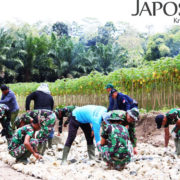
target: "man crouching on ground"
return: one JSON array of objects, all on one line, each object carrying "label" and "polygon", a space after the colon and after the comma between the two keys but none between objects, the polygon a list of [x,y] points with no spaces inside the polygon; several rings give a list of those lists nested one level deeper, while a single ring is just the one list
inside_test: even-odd
[{"label": "man crouching on ground", "polygon": [[98,149],[101,153],[103,160],[106,161],[109,167],[109,168],[113,168],[117,170],[121,170],[124,169],[125,165],[129,163],[131,160],[132,155],[133,157],[133,147],[131,143],[130,138],[128,131],[126,127],[120,124],[121,122],[121,120],[118,114],[113,113],[110,118],[109,117],[107,122],[106,119],[103,123],[103,130],[101,136],[101,142],[96,144]]},{"label": "man crouching on ground", "polygon": [[8,147],[9,153],[12,156],[16,158],[16,162],[22,162],[23,164],[27,164],[27,158],[30,157],[31,154],[33,154],[36,159],[41,159],[42,157],[37,152],[37,148],[38,142],[39,141],[33,138],[36,130],[37,132],[40,128],[40,126],[37,119],[34,119],[32,123],[28,125],[26,125],[18,129],[14,134],[10,143]]}]

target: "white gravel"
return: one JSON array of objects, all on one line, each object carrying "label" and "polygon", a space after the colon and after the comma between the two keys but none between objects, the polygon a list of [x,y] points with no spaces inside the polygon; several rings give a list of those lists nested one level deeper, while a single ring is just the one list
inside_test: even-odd
[{"label": "white gravel", "polygon": [[[15,170],[22,173],[46,180],[59,180],[63,179],[80,180],[88,179],[97,180],[112,180],[116,179],[121,180],[128,179],[137,180],[141,179],[154,180],[170,180],[180,180],[180,159],[174,153],[174,149],[170,148],[168,152],[165,155],[163,147],[155,147],[150,144],[143,143],[139,143],[137,148],[138,152],[138,155],[133,157],[133,161],[127,165],[125,169],[121,171],[107,169],[106,163],[98,160],[98,153],[96,149],[96,153],[97,161],[88,161],[87,149],[86,142],[84,135],[77,136],[75,141],[72,146],[68,158],[68,165],[60,165],[61,161],[63,144],[66,138],[67,133],[62,134],[60,139],[56,137],[62,144],[54,145],[52,150],[47,150],[43,158],[43,162],[36,161],[32,155],[29,159],[29,165],[24,165],[20,163],[15,164],[15,159],[8,154],[7,147],[6,143],[0,138],[0,142],[4,142],[0,144],[0,159],[11,166]],[[70,162],[73,160],[77,161],[74,163]]]}]

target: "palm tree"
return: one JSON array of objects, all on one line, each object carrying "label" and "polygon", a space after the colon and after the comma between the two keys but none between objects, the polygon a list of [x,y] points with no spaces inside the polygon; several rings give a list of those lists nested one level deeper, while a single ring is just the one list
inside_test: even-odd
[{"label": "palm tree", "polygon": [[16,34],[16,38],[13,43],[10,52],[10,57],[16,66],[15,67],[16,70],[19,74],[19,80],[22,81],[27,81],[27,82],[31,80],[32,72],[34,66],[35,54],[36,56],[35,48],[36,50],[35,38],[32,34],[32,33],[29,34],[24,32],[20,33],[19,32]]},{"label": "palm tree", "polygon": [[12,37],[10,35],[9,31],[8,31],[3,28],[1,28],[0,31],[0,76],[1,82],[5,83],[10,81],[8,80],[11,79],[11,80],[15,79],[16,73],[12,68],[11,70],[11,65],[10,61],[8,57],[9,52],[10,52],[12,41]]},{"label": "palm tree", "polygon": [[55,66],[53,62],[53,59],[48,56],[49,48],[51,41],[49,40],[51,40],[47,34],[42,34],[41,36],[37,37],[35,37],[35,41],[34,42],[36,46],[35,52],[36,54],[34,63],[33,78],[36,81],[41,81],[41,82],[46,80],[51,81],[57,79],[57,75],[56,75],[54,70],[55,68]]},{"label": "palm tree", "polygon": [[67,77],[68,73],[71,71],[72,59],[72,54],[73,44],[71,40],[71,39],[66,36],[61,36],[63,37],[59,38],[53,33],[52,32],[51,39],[51,47],[49,53],[48,52],[49,56],[50,57],[52,58],[55,65],[55,70],[57,73],[59,78],[63,77]]}]

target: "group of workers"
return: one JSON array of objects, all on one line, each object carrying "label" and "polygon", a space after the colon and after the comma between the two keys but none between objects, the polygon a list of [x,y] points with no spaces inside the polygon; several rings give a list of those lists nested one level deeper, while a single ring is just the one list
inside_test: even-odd
[{"label": "group of workers", "polygon": [[[58,136],[62,133],[63,121],[64,116],[68,118],[64,125],[66,127],[69,123],[68,132],[68,136],[64,146],[61,164],[67,164],[67,158],[72,144],[76,137],[79,126],[84,133],[87,143],[87,150],[90,160],[95,159],[95,151],[94,136],[95,138],[96,146],[103,160],[107,162],[107,165],[116,169],[123,169],[127,163],[131,161],[133,154],[137,154],[136,146],[135,123],[138,121],[139,117],[138,103],[133,99],[127,95],[124,94],[117,91],[112,84],[107,84],[106,88],[109,93],[109,107],[107,108],[103,106],[92,105],[88,105],[80,107],[75,106],[57,107],[54,111],[54,102],[47,84],[43,83],[38,87],[36,91],[27,96],[26,101],[26,113],[19,116],[17,116],[19,109],[14,93],[5,85],[1,85],[2,97],[0,101],[0,121],[3,128],[1,135],[6,137],[8,144],[8,150],[10,155],[16,158],[16,162],[23,162],[24,164],[28,163],[27,159],[32,153],[36,159],[41,159],[44,153],[46,142],[48,142],[48,147],[50,148],[52,144],[52,140],[54,133],[54,128],[56,120],[59,120]],[[154,119],[157,124],[157,128],[165,127],[165,147],[169,146],[168,145],[170,135],[169,132],[169,124],[175,124],[172,134],[175,140],[176,149],[176,153],[180,155],[180,109],[173,109],[165,115],[159,115]],[[33,99],[34,103],[34,110],[30,110],[30,104]]]}]

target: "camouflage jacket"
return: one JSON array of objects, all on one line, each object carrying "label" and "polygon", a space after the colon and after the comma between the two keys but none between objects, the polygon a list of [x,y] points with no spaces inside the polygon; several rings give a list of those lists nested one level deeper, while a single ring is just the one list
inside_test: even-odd
[{"label": "camouflage jacket", "polygon": [[43,121],[49,116],[55,112],[48,110],[44,110],[44,109],[42,110],[32,110],[27,112],[23,114],[19,117],[16,118],[15,123],[15,124],[18,128],[22,120],[23,121],[24,121],[25,124],[30,124],[30,120],[33,119],[31,118],[36,119],[36,117],[41,125]]},{"label": "camouflage jacket", "polygon": [[123,126],[119,124],[107,124],[103,126],[103,130],[101,136],[105,139],[107,140],[107,145],[109,149],[110,156],[116,156],[116,152],[118,156],[119,153],[127,153],[128,151],[128,146],[129,134],[127,129]]},{"label": "camouflage jacket", "polygon": [[4,116],[7,110],[8,111],[9,111],[9,107],[8,106],[4,104],[0,104],[0,121],[3,117],[3,119],[8,119],[6,118],[8,117]]},{"label": "camouflage jacket", "polygon": [[177,120],[180,119],[180,109],[172,109],[168,112],[167,112],[166,116],[167,118],[167,122],[165,126],[163,127],[168,127],[170,125],[176,124]]},{"label": "camouflage jacket", "polygon": [[18,147],[20,145],[24,143],[25,137],[26,135],[30,135],[28,136],[33,137],[34,131],[33,127],[30,125],[26,125],[22,127],[17,130],[14,134],[10,143],[8,147],[9,150],[11,151]]},{"label": "camouflage jacket", "polygon": [[[59,120],[59,132],[62,133],[63,118],[65,117],[69,117],[68,118],[65,122],[64,124],[66,125],[69,124],[70,117],[72,113],[72,111],[77,107],[75,106],[68,106],[61,108],[57,107],[54,112],[55,112],[56,116]],[[59,114],[59,113],[61,112],[61,118]]]},{"label": "camouflage jacket", "polygon": [[6,136],[6,138],[11,138],[13,133],[12,128],[10,124],[10,113],[9,108],[8,106],[4,104],[0,104],[0,122],[3,128],[3,130],[1,132],[2,136]]},{"label": "camouflage jacket", "polygon": [[136,147],[137,140],[135,132],[135,123],[128,123],[127,119],[126,118],[126,111],[118,110],[113,110],[115,111],[110,111],[111,114],[110,117],[112,120],[114,115],[115,118],[119,117],[117,118],[120,119],[121,123],[121,125],[126,126],[128,126],[128,130],[130,138],[131,144],[132,142],[133,147]]}]

